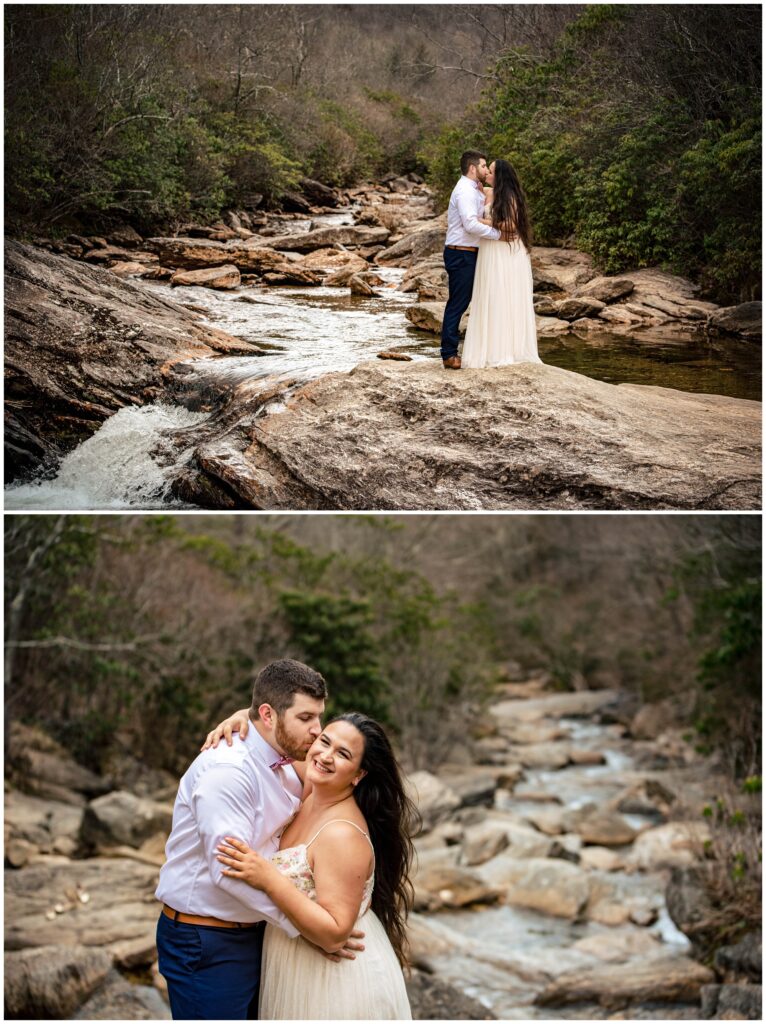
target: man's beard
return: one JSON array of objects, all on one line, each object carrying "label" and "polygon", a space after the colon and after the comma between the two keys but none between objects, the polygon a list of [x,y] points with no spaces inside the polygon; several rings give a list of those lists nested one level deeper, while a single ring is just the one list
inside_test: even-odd
[{"label": "man's beard", "polygon": [[298,761],[302,761],[306,760],[307,750],[305,746],[305,741],[301,742],[296,739],[288,732],[283,723],[282,716],[277,715],[275,730],[275,739],[279,747],[284,751],[285,755]]}]

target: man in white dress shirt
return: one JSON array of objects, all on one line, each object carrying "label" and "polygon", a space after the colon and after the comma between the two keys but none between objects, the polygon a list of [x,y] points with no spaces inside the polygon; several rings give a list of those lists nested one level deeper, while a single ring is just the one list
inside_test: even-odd
[{"label": "man in white dress shirt", "polygon": [[261,892],[223,875],[216,848],[226,835],[238,835],[266,858],[278,849],[281,831],[300,806],[302,787],[291,761],[302,761],[319,733],[327,693],[325,681],[319,673],[297,661],[286,659],[268,664],[255,679],[250,717],[253,724],[244,742],[207,749],[196,758],[181,780],[156,896],[164,905],[156,928],[160,970],[167,982],[173,1019],[257,1019],[261,954],[265,922],[272,922],[294,937],[298,932],[280,910]]},{"label": "man in white dress shirt", "polygon": [[498,240],[501,234],[498,230],[480,222],[483,215],[485,200],[483,185],[488,173],[486,157],[478,151],[465,151],[461,157],[461,177],[454,188],[449,202],[446,244],[444,251],[444,261],[449,283],[449,297],[445,309],[441,337],[441,355],[445,369],[461,369],[461,361],[458,353],[460,320],[470,304],[477,259],[479,239],[483,237]]}]

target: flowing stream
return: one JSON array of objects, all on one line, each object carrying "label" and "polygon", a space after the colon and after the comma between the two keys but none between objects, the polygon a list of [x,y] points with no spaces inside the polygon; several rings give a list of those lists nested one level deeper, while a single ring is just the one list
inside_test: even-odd
[{"label": "flowing stream", "polygon": [[[211,391],[252,378],[295,379],[299,384],[331,371],[346,371],[386,350],[405,352],[415,360],[439,360],[439,338],[414,328],[403,315],[416,296],[398,289],[405,271],[398,268],[374,268],[384,282],[371,299],[350,295],[347,288],[309,287],[243,287],[232,293],[198,287],[174,289],[163,283],[144,282],[149,292],[205,311],[210,324],[256,345],[260,354],[200,360],[190,364],[190,383],[210,384]],[[191,455],[191,450],[173,442],[173,434],[205,419],[204,414],[191,414],[181,406],[159,405],[121,410],[63,460],[54,476],[5,488],[6,509],[133,509],[188,508],[170,495],[169,482]],[[612,383],[630,382],[760,399],[759,357],[756,346],[734,341],[719,342],[645,333],[634,337],[608,334],[540,338],[539,350],[543,361]],[[286,233],[353,223],[353,210],[349,209],[307,220],[274,221],[273,232]]]},{"label": "flowing stream", "polygon": [[[599,965],[579,951],[573,944],[593,936],[654,938],[657,956],[689,953],[690,943],[669,918],[664,896],[665,877],[659,873],[617,871],[608,874],[608,883],[616,888],[615,899],[638,899],[653,907],[657,919],[647,928],[629,922],[616,928],[587,919],[572,921],[512,905],[467,908],[423,914],[430,928],[453,949],[427,957],[435,971],[492,1011],[499,1019],[539,1019],[606,1016],[602,1008],[579,1006],[574,1014],[570,1008],[535,1007],[533,1000],[551,978],[565,970]],[[564,732],[563,741],[576,747],[600,752],[606,759],[603,765],[572,765],[558,770],[526,768],[523,781],[517,784],[511,797],[499,789],[496,795],[496,807],[522,817],[545,806],[544,796],[561,808],[574,811],[589,803],[601,807],[623,790],[635,771],[631,740],[620,739],[609,726],[582,719],[557,718],[556,724]],[[651,818],[635,814],[622,815],[637,830],[658,823]],[[689,1016],[690,1007],[664,1007],[659,1017]],[[525,801],[526,794],[535,795],[536,800]],[[636,954],[635,963],[647,956]],[[632,969],[629,957],[624,969]]]}]

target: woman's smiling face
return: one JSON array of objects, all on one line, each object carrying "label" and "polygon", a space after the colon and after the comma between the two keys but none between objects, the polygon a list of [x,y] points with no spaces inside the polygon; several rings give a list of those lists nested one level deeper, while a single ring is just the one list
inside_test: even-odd
[{"label": "woman's smiling face", "polygon": [[306,776],[315,786],[340,790],[352,785],[365,774],[361,768],[365,744],[364,737],[351,723],[344,721],[336,721],[327,726],[313,744],[308,752],[306,760],[307,767]]}]

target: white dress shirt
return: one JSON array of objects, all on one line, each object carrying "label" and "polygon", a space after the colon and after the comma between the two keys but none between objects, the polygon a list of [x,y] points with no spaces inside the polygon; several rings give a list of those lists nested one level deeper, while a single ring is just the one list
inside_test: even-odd
[{"label": "white dress shirt", "polygon": [[483,215],[485,203],[484,190],[464,174],[459,180],[452,192],[448,208],[446,245],[454,245],[478,247],[480,237],[500,240],[500,230],[478,222]]},{"label": "white dress shirt", "polygon": [[224,865],[216,859],[218,845],[228,835],[242,840],[264,857],[270,857],[278,850],[280,833],[300,806],[302,787],[293,767],[269,768],[280,756],[251,725],[244,741],[235,736],[231,747],[223,743],[200,754],[182,777],[174,807],[172,829],[166,845],[166,861],[161,870],[155,898],[174,909],[184,913],[243,923],[265,921],[276,924],[292,937],[299,933],[266,894],[243,881],[222,875]]}]

